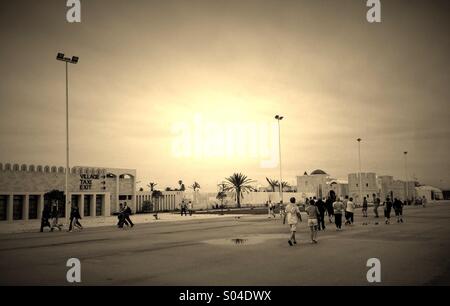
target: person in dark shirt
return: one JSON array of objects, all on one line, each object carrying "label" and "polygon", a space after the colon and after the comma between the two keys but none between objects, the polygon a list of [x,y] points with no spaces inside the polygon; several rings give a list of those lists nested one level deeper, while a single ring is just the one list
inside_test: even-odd
[{"label": "person in dark shirt", "polygon": [[50,229],[52,228],[50,223],[49,220],[51,216],[51,212],[50,205],[44,205],[44,207],[42,213],[41,223],[40,232],[43,232],[44,227],[49,227]]},{"label": "person in dark shirt", "polygon": [[77,227],[80,229],[84,229],[79,221],[81,218],[82,220],[81,214],[80,216],[79,210],[77,205],[73,205],[71,206],[70,221],[69,228],[69,232],[72,232],[73,226]]},{"label": "person in dark shirt", "polygon": [[317,207],[319,212],[318,221],[318,231],[325,230],[325,223],[324,219],[325,215],[325,211],[326,209],[325,204],[321,198],[319,198],[316,203],[316,207]]},{"label": "person in dark shirt", "polygon": [[125,201],[124,206],[124,215],[125,219],[130,225],[132,228],[134,225],[135,224],[131,221],[130,216],[132,213],[131,208],[127,206],[127,204]]},{"label": "person in dark shirt", "polygon": [[386,200],[384,210],[385,218],[385,222],[386,224],[390,224],[390,217],[392,206],[393,205],[389,197],[387,197]]},{"label": "person in dark shirt", "polygon": [[403,208],[403,203],[399,199],[395,198],[393,203],[393,207],[395,212],[395,214],[397,218],[397,223],[403,223],[403,214],[402,216]]},{"label": "person in dark shirt", "polygon": [[330,224],[331,223],[333,223],[334,211],[333,207],[333,203],[334,203],[332,198],[330,197],[328,197],[325,203],[326,208]]}]

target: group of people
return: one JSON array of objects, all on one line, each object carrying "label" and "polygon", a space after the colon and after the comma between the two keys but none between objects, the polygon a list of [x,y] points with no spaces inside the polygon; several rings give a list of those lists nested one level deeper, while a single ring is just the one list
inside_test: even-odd
[{"label": "group of people", "polygon": [[181,204],[180,202],[180,206],[181,216],[187,216],[188,212],[191,217],[193,213],[193,206],[192,201],[188,201],[187,204],[185,200],[182,200]]},{"label": "group of people", "polygon": [[[44,228],[49,227],[50,231],[54,231],[55,229],[62,230],[64,224],[60,224],[58,220],[59,218],[58,204],[56,200],[53,200],[51,205],[45,205],[42,214],[40,232],[44,232]],[[135,224],[131,221],[130,216],[132,213],[131,209],[126,202],[120,205],[117,224],[118,228],[124,228],[124,224],[128,227],[133,227]],[[69,219],[69,227],[68,232],[72,232],[76,228],[82,231],[83,227],[80,221],[82,218],[78,206],[72,203]]]},{"label": "group of people", "polygon": [[[333,218],[337,231],[342,230],[342,218],[344,215],[345,221],[345,225],[350,225],[354,224],[354,214],[356,207],[352,197],[345,196],[344,198],[336,198],[334,201],[330,196],[326,199],[307,198],[305,202],[305,211],[308,217],[308,226],[310,230],[311,243],[317,243],[317,235],[318,231],[325,230],[325,214],[328,214],[329,223],[333,223]],[[280,212],[283,211],[286,218],[282,220],[284,224],[287,219],[291,233],[288,242],[290,246],[297,244],[295,235],[298,222],[302,222],[302,219],[299,208],[296,203],[296,199],[292,197],[289,204],[283,209],[282,204],[280,207]],[[400,199],[394,198],[392,201],[388,196],[383,204],[384,206],[384,212],[385,224],[390,224],[391,220],[391,212],[393,208],[397,219],[397,223],[403,223],[403,208],[404,204]],[[378,210],[381,205],[381,201],[374,193],[373,197],[374,213],[374,218],[379,218]],[[362,205],[363,218],[368,218],[368,202],[366,197],[364,197]],[[269,211],[269,216],[275,217],[274,206],[271,202],[268,203]],[[425,204],[426,206],[426,199],[424,199]]]},{"label": "group of people", "polygon": [[45,227],[49,227],[50,231],[54,231],[54,229],[58,229],[60,232],[62,229],[62,224],[59,223],[59,214],[58,210],[57,201],[52,201],[51,205],[45,205],[42,214],[41,224],[40,228],[40,232],[43,232]]},{"label": "group of people", "polygon": [[132,228],[134,225],[135,224],[131,221],[130,216],[132,214],[132,210],[131,209],[127,204],[126,202],[122,203],[124,204],[120,203],[119,206],[118,222],[117,224],[118,228],[124,228],[125,224],[127,228],[131,226]]}]

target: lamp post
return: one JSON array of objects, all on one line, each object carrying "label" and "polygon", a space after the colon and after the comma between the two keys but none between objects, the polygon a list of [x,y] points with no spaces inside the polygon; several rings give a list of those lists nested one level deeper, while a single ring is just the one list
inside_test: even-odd
[{"label": "lamp post", "polygon": [[405,170],[405,175],[406,191],[406,201],[407,205],[409,201],[409,187],[408,178],[407,161],[407,156],[408,152],[406,151],[404,151]]},{"label": "lamp post", "polygon": [[278,124],[279,143],[279,162],[280,180],[279,184],[280,200],[280,204],[284,203],[283,202],[283,198],[282,177],[282,172],[281,153],[281,130],[280,121],[285,117],[278,115],[276,115],[275,118],[277,120]]},{"label": "lamp post", "polygon": [[362,188],[361,165],[361,143],[362,139],[360,138],[357,139],[358,143],[358,150],[359,168],[359,195],[361,203],[362,203]]},{"label": "lamp post", "polygon": [[68,64],[77,64],[79,60],[79,57],[75,56],[71,58],[67,57],[62,53],[58,53],[56,59],[60,61],[65,62],[66,84],[66,160],[65,183],[65,211],[66,211],[65,215],[67,220],[69,214],[68,209],[69,198],[68,187],[69,162],[69,96],[68,73]]}]

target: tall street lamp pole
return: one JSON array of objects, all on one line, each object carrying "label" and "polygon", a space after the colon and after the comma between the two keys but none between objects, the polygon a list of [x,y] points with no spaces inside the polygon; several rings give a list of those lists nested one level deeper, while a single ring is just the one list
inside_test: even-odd
[{"label": "tall street lamp pole", "polygon": [[362,204],[362,179],[361,174],[362,176],[361,169],[361,143],[362,139],[360,138],[357,139],[358,143],[358,148],[359,166],[359,195],[360,199],[359,199]]},{"label": "tall street lamp pole", "polygon": [[280,200],[280,204],[284,203],[283,202],[283,189],[282,182],[283,184],[282,177],[282,172],[281,153],[281,128],[280,121],[285,117],[278,115],[276,115],[275,118],[278,122],[278,126],[279,142],[279,162],[280,180],[279,184]]},{"label": "tall street lamp pole", "polygon": [[405,168],[405,175],[406,191],[406,200],[407,204],[409,200],[409,187],[408,178],[407,161],[407,156],[408,152],[406,151],[404,151]]},{"label": "tall street lamp pole", "polygon": [[68,64],[77,64],[79,60],[79,57],[75,56],[71,58],[65,57],[63,53],[57,53],[57,60],[65,62],[66,84],[66,159],[65,182],[65,211],[66,211],[65,215],[67,220],[69,214],[68,209],[69,209],[68,205],[69,201],[68,182],[69,166],[69,101],[68,68]]}]

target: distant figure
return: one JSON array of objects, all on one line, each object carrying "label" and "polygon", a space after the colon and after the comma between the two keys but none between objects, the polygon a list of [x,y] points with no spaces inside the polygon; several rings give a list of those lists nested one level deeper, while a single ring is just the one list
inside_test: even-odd
[{"label": "distant figure", "polygon": [[362,209],[363,217],[367,218],[368,216],[368,202],[366,196],[365,198],[364,196]]},{"label": "distant figure", "polygon": [[423,208],[425,208],[427,204],[427,201],[428,203],[426,196],[425,198],[425,194],[422,198],[422,204]]},{"label": "distant figure", "polygon": [[326,208],[329,220],[329,223],[333,223],[334,210],[333,207],[333,199],[330,197],[328,197],[325,203]]},{"label": "distant figure", "polygon": [[381,202],[379,198],[375,196],[377,195],[375,194],[373,194],[374,211],[375,217],[375,218],[379,218],[378,209],[379,205],[380,207],[380,202]]},{"label": "distant figure", "polygon": [[355,205],[351,196],[350,198],[347,202],[346,208],[347,216],[346,225],[350,225],[354,223],[354,213]]},{"label": "distant figure", "polygon": [[279,211],[280,217],[284,225],[286,222],[286,213],[285,208],[282,201],[280,201],[279,206]]},{"label": "distant figure", "polygon": [[275,208],[270,199],[267,203],[268,205],[268,207],[269,219],[272,215],[273,217],[274,218],[276,217],[275,212]]},{"label": "distant figure", "polygon": [[385,219],[385,224],[390,224],[390,216],[392,207],[392,203],[389,197],[387,197],[386,200],[384,209]]},{"label": "distant figure", "polygon": [[289,239],[288,242],[290,246],[297,244],[295,235],[297,227],[298,222],[302,220],[301,216],[300,211],[296,204],[295,205],[296,200],[293,196],[290,200],[290,203],[286,206],[285,210],[286,210],[287,221],[289,225],[291,234]]},{"label": "distant figure", "polygon": [[83,228],[79,220],[82,219],[77,205],[73,205],[71,206],[70,219],[69,230],[67,231],[72,232],[73,230],[73,226],[74,226],[80,229],[80,230],[83,229]]},{"label": "distant figure", "polygon": [[56,227],[60,232],[62,229],[63,224],[59,224],[58,220],[59,216],[57,201],[53,201],[52,205],[51,216],[52,221],[51,224],[51,231],[53,231]]},{"label": "distant figure", "polygon": [[181,215],[182,217],[184,213],[185,217],[187,214],[187,206],[184,199],[183,199],[180,205]]},{"label": "distant figure", "polygon": [[316,207],[317,207],[319,212],[318,219],[318,230],[325,230],[325,223],[324,219],[325,215],[325,211],[326,209],[325,204],[321,198],[319,198],[316,203]]},{"label": "distant figure", "polygon": [[189,201],[187,207],[188,211],[190,216],[192,216],[193,212],[193,205],[191,201]]},{"label": "distant figure", "polygon": [[397,218],[397,223],[403,223],[403,218],[402,214],[403,210],[403,203],[399,199],[395,198],[393,203],[393,207],[395,212],[395,214]]},{"label": "distant figure", "polygon": [[123,228],[124,226],[125,224],[128,228],[129,224],[125,218],[125,216],[124,207],[122,203],[120,203],[119,206],[118,222],[117,224],[118,228]]},{"label": "distant figure", "polygon": [[127,204],[128,203],[124,202],[124,207],[123,211],[124,213],[124,217],[126,221],[127,222],[129,223],[132,228],[134,225],[135,224],[131,221],[130,216],[132,214],[132,210],[131,209]]},{"label": "distant figure", "polygon": [[43,208],[41,221],[40,232],[43,232],[44,227],[49,227],[51,231],[51,226],[49,220],[51,216],[51,210],[49,205],[48,204],[43,206],[45,207]]},{"label": "distant figure", "polygon": [[318,208],[315,206],[315,202],[314,201],[310,201],[310,205],[305,209],[308,216],[308,226],[310,227],[311,237],[311,242],[313,243],[317,243],[318,222],[319,212]]}]

